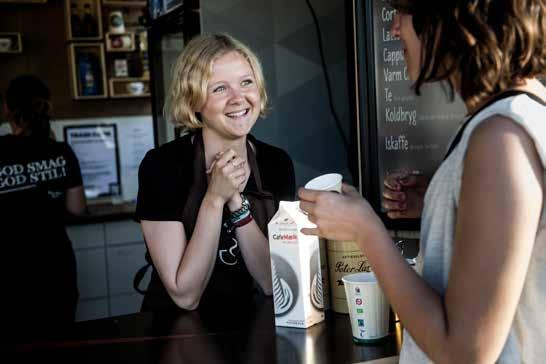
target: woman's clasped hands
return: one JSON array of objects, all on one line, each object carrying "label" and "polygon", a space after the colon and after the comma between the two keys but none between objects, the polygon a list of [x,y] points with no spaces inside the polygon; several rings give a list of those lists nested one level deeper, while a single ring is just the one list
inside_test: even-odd
[{"label": "woman's clasped hands", "polygon": [[207,191],[210,195],[220,199],[224,203],[230,203],[235,200],[240,198],[239,193],[247,177],[246,161],[236,154],[235,150],[230,149],[216,154],[215,159],[206,172],[209,177],[209,186]]}]

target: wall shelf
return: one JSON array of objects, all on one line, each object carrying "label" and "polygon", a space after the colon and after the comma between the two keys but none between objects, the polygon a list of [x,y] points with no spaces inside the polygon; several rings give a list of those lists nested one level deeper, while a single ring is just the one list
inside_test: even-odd
[{"label": "wall shelf", "polygon": [[47,3],[47,0],[0,0],[0,5],[3,4],[43,4]]},{"label": "wall shelf", "polygon": [[131,1],[133,0],[127,1],[119,0],[115,1],[103,0],[103,6],[108,7],[146,7],[148,2],[144,1]]},{"label": "wall shelf", "polygon": [[77,100],[94,99],[102,99],[107,98],[106,75],[105,66],[104,45],[101,43],[73,43],[69,45],[69,63],[71,67],[71,73],[73,97]]},{"label": "wall shelf", "polygon": [[22,38],[20,33],[0,33],[0,53],[12,53],[10,54],[22,53]]},{"label": "wall shelf", "polygon": [[130,77],[126,78],[109,78],[109,92],[111,98],[134,98],[149,97],[150,95],[149,79],[145,78]]},{"label": "wall shelf", "polygon": [[136,49],[135,40],[135,33],[131,32],[127,32],[125,33],[106,33],[105,37],[106,41],[106,52],[131,52]]},{"label": "wall shelf", "polygon": [[[73,96],[74,100],[114,98],[138,98],[150,96],[148,75],[147,34],[142,19],[145,17],[147,2],[142,0],[64,0],[67,44],[71,68],[71,73]],[[93,70],[90,75],[88,58],[93,58]],[[83,62],[79,59],[79,55],[85,55]],[[87,79],[84,78],[87,71]],[[142,86],[142,90],[137,89]]]},{"label": "wall shelf", "polygon": [[[86,41],[101,40],[103,35],[102,30],[102,18],[100,0],[65,0],[65,11],[66,37],[68,41]],[[85,10],[87,5],[90,5],[89,9]]]}]

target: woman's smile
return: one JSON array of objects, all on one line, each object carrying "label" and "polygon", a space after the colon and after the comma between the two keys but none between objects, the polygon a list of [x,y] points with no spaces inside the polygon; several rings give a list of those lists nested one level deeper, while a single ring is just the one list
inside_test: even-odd
[{"label": "woman's smile", "polygon": [[231,140],[245,137],[251,130],[260,114],[261,96],[256,82],[254,73],[248,61],[240,54],[236,52],[230,52],[219,57],[214,61],[212,73],[209,83],[207,97],[204,105],[200,111],[205,129],[225,139]]}]

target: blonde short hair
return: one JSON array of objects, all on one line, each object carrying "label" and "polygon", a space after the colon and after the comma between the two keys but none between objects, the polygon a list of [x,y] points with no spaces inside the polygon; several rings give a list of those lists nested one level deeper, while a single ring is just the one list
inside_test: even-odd
[{"label": "blonde short hair", "polygon": [[196,115],[195,111],[201,108],[206,103],[208,82],[212,75],[213,64],[216,59],[230,52],[238,52],[248,61],[254,75],[261,98],[260,116],[265,116],[268,98],[265,87],[265,82],[261,65],[255,54],[245,45],[227,34],[217,33],[213,34],[202,34],[192,39],[185,47],[177,59],[174,67],[172,79],[164,110],[164,117],[171,120],[177,126],[187,130],[202,128],[203,124]]}]

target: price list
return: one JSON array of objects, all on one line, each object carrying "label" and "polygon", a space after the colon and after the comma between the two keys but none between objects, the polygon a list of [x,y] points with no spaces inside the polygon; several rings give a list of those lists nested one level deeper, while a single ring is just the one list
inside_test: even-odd
[{"label": "price list", "polygon": [[404,50],[401,40],[392,32],[391,28],[396,12],[385,0],[373,0],[373,33],[377,127],[378,165],[379,186],[383,186],[383,180],[388,174],[406,171],[428,175],[432,174],[441,162],[448,144],[465,116],[466,111],[460,99],[451,100],[449,89],[445,83],[428,84],[421,88],[421,96],[415,96],[405,60]]}]

